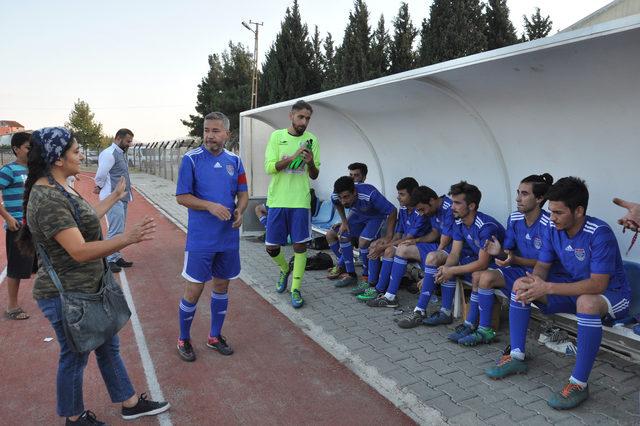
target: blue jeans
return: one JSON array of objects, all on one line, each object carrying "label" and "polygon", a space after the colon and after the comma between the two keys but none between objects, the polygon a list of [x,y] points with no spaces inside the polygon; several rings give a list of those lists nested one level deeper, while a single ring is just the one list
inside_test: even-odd
[{"label": "blue jeans", "polygon": [[[107,241],[124,232],[127,212],[128,202],[117,201],[107,213],[108,226]],[[107,262],[115,262],[122,257],[121,252],[115,252],[107,257]]]},{"label": "blue jeans", "polygon": [[[83,375],[90,353],[80,353],[72,352],[68,346],[62,323],[60,298],[54,298],[37,300],[38,305],[45,316],[51,323],[55,331],[61,349],[58,367],[56,384],[57,394],[57,415],[64,417],[80,415],[85,410],[83,402]],[[119,352],[119,339],[116,334],[110,341],[95,349],[96,360],[110,396],[112,402],[117,403],[125,401],[134,395],[135,391],[131,383]]]}]

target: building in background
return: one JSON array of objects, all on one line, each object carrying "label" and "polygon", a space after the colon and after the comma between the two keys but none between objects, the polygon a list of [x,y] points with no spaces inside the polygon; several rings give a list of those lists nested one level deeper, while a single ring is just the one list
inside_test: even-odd
[{"label": "building in background", "polygon": [[637,14],[640,14],[640,0],[615,0],[559,32],[570,31],[587,27],[617,19]]}]

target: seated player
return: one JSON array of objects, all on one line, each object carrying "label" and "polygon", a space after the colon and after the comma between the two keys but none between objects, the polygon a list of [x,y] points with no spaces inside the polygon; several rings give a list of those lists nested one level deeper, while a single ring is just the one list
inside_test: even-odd
[{"label": "seated player", "polygon": [[[380,239],[373,241],[369,248],[368,259],[362,259],[368,262],[368,273],[352,291],[352,294],[357,295],[359,300],[368,300],[378,295],[373,288],[381,278],[385,290],[388,284],[396,246],[401,242],[421,236],[430,231],[431,226],[429,220],[415,211],[414,207],[411,203],[411,193],[418,187],[418,183],[413,177],[405,177],[396,184],[398,202],[400,206],[396,223],[396,228],[392,240],[384,244]],[[366,292],[370,294],[373,290],[373,297],[360,297]],[[382,255],[382,263],[380,258]]]},{"label": "seated player", "polygon": [[[491,322],[494,299],[494,288],[500,288],[507,297],[511,294],[511,290],[516,279],[520,278],[531,272],[537,260],[544,236],[548,229],[549,213],[542,209],[546,201],[545,194],[553,183],[553,177],[546,173],[542,175],[532,175],[523,179],[518,187],[516,196],[517,210],[510,215],[503,246],[495,238],[486,242],[485,250],[496,259],[497,268],[481,272],[479,279],[476,284],[479,288],[474,289],[478,293],[479,327],[474,331],[458,340],[459,345],[473,346],[482,343],[490,343],[495,340],[496,333],[491,327]],[[554,276],[562,272],[561,266],[555,263],[553,272]]]},{"label": "seated player", "polygon": [[[414,214],[424,219],[422,235],[417,232],[409,232],[409,237],[399,242],[394,252],[385,253],[388,273],[385,269],[385,258],[383,262],[380,277],[375,287],[367,290],[357,298],[363,300],[367,300],[367,305],[371,307],[396,307],[398,303],[396,295],[402,278],[406,272],[407,262],[412,261],[420,261],[424,264],[424,255],[429,252],[438,249],[442,229],[441,224],[445,219],[449,224],[453,222],[448,198],[439,196],[430,188],[426,186],[420,186],[412,192],[410,205],[414,205]],[[448,246],[450,239],[446,237],[442,240],[443,248]]]},{"label": "seated player", "polygon": [[[418,303],[413,313],[402,319],[397,323],[400,328],[412,328],[422,324],[433,326],[444,324],[449,324],[453,322],[452,310],[456,284],[456,277],[461,276],[470,281],[472,273],[484,270],[491,264],[492,258],[483,248],[487,240],[495,236],[499,241],[503,240],[505,231],[502,225],[492,217],[478,211],[481,198],[481,192],[477,187],[464,181],[451,186],[449,194],[451,198],[453,214],[456,219],[451,229],[451,233],[453,241],[451,251],[448,255],[442,251],[435,251],[427,254],[425,264],[425,274]],[[430,316],[426,317],[426,307],[437,283],[441,285],[442,299],[441,309]],[[472,295],[470,312],[478,311],[472,306],[477,303],[477,294]],[[470,328],[477,319],[470,316],[465,323]]]},{"label": "seated player", "polygon": [[[511,295],[510,312],[511,352],[502,356],[497,365],[486,370],[486,374],[492,379],[500,379],[512,374],[525,373],[528,368],[525,359],[525,345],[532,301],[546,314],[559,313],[574,313],[578,317],[576,362],[568,383],[548,400],[548,405],[557,409],[569,409],[577,406],[587,399],[589,394],[588,379],[602,339],[602,321],[623,318],[627,315],[630,301],[630,287],[624,272],[619,246],[611,228],[602,220],[586,215],[589,193],[584,181],[575,177],[566,177],[557,181],[546,194],[551,222],[532,274],[516,280]],[[546,281],[554,261],[559,261],[569,275],[563,282]]]},{"label": "seated player", "polygon": [[[337,232],[328,232],[326,236],[331,249],[336,254],[340,248],[346,271],[336,282],[335,287],[343,287],[358,284],[353,258],[353,247],[350,239],[355,237],[359,239],[359,247],[361,259],[367,259],[369,244],[377,238],[384,222],[386,220],[386,232],[382,242],[384,244],[390,241],[393,237],[396,220],[397,210],[376,188],[368,184],[355,184],[352,178],[348,176],[344,176],[337,179],[334,184],[334,192],[332,199],[341,218],[341,224]],[[345,207],[350,209],[349,219],[345,214]],[[363,273],[365,273],[366,262],[363,262]]]}]

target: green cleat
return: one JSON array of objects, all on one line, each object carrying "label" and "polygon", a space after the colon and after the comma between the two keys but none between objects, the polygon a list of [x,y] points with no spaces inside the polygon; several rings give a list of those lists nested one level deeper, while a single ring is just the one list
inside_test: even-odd
[{"label": "green cleat", "polygon": [[526,373],[528,369],[528,365],[524,360],[520,360],[513,358],[508,354],[502,356],[498,362],[496,366],[489,368],[485,370],[485,374],[490,378],[495,380],[504,378],[511,375],[518,374],[522,374]]},{"label": "green cleat", "polygon": [[276,284],[276,290],[278,293],[282,293],[286,291],[288,279],[291,272],[290,268],[289,271],[285,272],[280,271],[280,276]]},{"label": "green cleat", "polygon": [[369,287],[362,293],[356,296],[357,299],[362,301],[366,301],[371,300],[376,298],[379,294],[375,287]]},{"label": "green cleat", "polygon": [[351,290],[351,294],[355,295],[356,296],[360,295],[364,293],[371,288],[371,286],[368,282],[368,281],[363,280],[358,283],[358,285]]},{"label": "green cleat", "polygon": [[458,340],[457,343],[466,346],[475,346],[479,344],[489,344],[493,342],[496,338],[496,334],[494,330],[490,328],[479,328],[474,331]]},{"label": "green cleat", "polygon": [[553,394],[547,402],[550,407],[559,410],[571,409],[576,407],[586,400],[589,396],[588,386],[583,387],[580,385],[569,382],[564,386],[562,390]]}]

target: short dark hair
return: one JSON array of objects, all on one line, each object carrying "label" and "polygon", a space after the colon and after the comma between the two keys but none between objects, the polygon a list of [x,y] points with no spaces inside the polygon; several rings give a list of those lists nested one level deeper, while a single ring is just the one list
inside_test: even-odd
[{"label": "short dark hair", "polygon": [[540,204],[541,209],[546,201],[545,195],[549,188],[550,188],[554,181],[553,177],[549,173],[545,173],[540,175],[531,175],[524,178],[520,183],[530,183],[532,186],[533,193],[535,197],[544,197]]},{"label": "short dark hair", "polygon": [[348,165],[348,170],[360,170],[365,177],[368,173],[368,168],[366,164],[358,162],[356,162]]},{"label": "short dark hair", "polygon": [[434,190],[427,186],[422,185],[414,189],[411,193],[411,204],[415,206],[419,203],[422,204],[427,204],[433,199],[439,198],[437,194],[436,194]]},{"label": "short dark hair", "polygon": [[116,133],[114,139],[121,139],[127,136],[129,136],[133,137],[134,135],[132,131],[126,128],[120,128]]},{"label": "short dark hair", "polygon": [[412,193],[414,189],[418,188],[419,185],[417,181],[412,177],[407,177],[400,179],[396,185],[396,189],[399,191],[401,190],[405,190],[410,194]]},{"label": "short dark hair", "polygon": [[550,201],[562,201],[571,211],[573,214],[578,206],[582,206],[586,213],[589,197],[589,193],[585,181],[577,177],[563,177],[550,187],[545,196]]},{"label": "short dark hair", "polygon": [[472,203],[476,203],[476,209],[478,208],[481,200],[481,191],[476,186],[469,183],[465,181],[461,181],[455,184],[450,187],[449,195],[458,195],[463,194],[465,201],[468,205]]},{"label": "short dark hair", "polygon": [[291,111],[297,111],[305,109],[309,111],[309,112],[313,114],[313,109],[310,104],[305,101],[301,99],[292,104]]},{"label": "short dark hair", "polygon": [[334,193],[339,194],[346,191],[352,192],[355,191],[355,184],[353,179],[349,176],[343,176],[339,178],[334,182]]},{"label": "short dark hair", "polygon": [[15,154],[15,149],[19,149],[22,145],[30,141],[31,136],[30,133],[26,132],[16,132],[18,133],[14,133],[11,139],[11,147],[14,154]]}]

